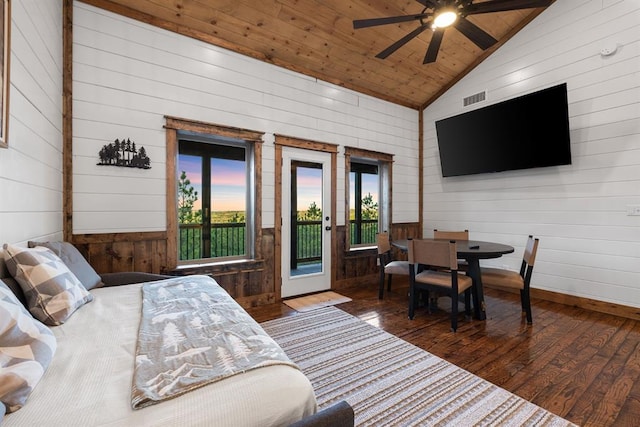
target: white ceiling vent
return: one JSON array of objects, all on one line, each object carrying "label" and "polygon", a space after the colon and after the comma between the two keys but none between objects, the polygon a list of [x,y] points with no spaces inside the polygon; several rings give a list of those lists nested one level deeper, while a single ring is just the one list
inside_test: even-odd
[{"label": "white ceiling vent", "polygon": [[465,107],[482,101],[486,100],[486,91],[482,91],[473,95],[463,98],[463,106]]}]

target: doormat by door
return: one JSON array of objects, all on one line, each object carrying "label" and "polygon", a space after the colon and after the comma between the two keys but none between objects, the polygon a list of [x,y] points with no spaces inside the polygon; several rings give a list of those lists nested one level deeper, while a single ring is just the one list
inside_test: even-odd
[{"label": "doormat by door", "polygon": [[283,303],[295,310],[299,312],[305,312],[325,307],[352,301],[352,299],[331,291],[327,291],[319,293],[291,299],[283,300]]}]

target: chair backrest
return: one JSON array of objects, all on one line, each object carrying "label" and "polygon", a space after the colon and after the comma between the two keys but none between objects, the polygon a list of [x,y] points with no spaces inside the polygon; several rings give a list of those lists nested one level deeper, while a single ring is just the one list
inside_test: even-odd
[{"label": "chair backrest", "polygon": [[533,266],[535,262],[536,255],[539,242],[539,238],[535,238],[531,235],[529,235],[528,238],[523,257],[524,262],[526,262],[529,266]]},{"label": "chair backrest", "polygon": [[389,235],[388,232],[382,232],[377,234],[377,242],[378,254],[383,254],[389,252],[391,248]]},{"label": "chair backrest", "polygon": [[453,240],[469,240],[469,230],[459,231],[447,231],[434,229],[434,239]]},{"label": "chair backrest", "polygon": [[523,259],[520,270],[520,275],[524,278],[525,287],[528,287],[531,279],[533,267],[535,262],[536,255],[539,242],[539,239],[529,235],[528,238],[523,257]]},{"label": "chair backrest", "polygon": [[455,241],[436,240],[424,239],[410,239],[408,242],[408,259],[410,264],[422,264],[437,267],[444,267],[453,270],[457,270],[458,266],[456,245]]}]

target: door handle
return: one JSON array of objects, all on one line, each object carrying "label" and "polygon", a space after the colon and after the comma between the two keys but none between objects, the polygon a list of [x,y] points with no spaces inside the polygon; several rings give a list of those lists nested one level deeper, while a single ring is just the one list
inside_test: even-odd
[{"label": "door handle", "polygon": [[330,231],[331,230],[331,226],[326,226],[325,229],[326,231]]}]

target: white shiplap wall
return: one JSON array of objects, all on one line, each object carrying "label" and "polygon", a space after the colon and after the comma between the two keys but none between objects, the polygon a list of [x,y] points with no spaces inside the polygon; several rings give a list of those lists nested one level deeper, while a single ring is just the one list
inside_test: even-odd
[{"label": "white shiplap wall", "polygon": [[[418,222],[417,190],[418,162],[418,113],[413,110],[376,99],[157,28],[75,1],[74,9],[73,164],[74,196],[73,233],[91,233],[165,230],[165,147],[164,114],[266,132],[263,153],[263,227],[274,227],[274,133],[340,145],[340,155],[346,145],[395,154],[393,222]],[[145,148],[152,161],[152,170],[141,170],[96,165],[99,148],[117,138],[129,138]],[[344,200],[344,158],[341,154],[339,158],[337,201]],[[338,205],[338,225],[344,225],[344,205]]]},{"label": "white shiplap wall", "polygon": [[62,239],[62,22],[62,1],[20,0],[12,2],[10,83],[8,149],[0,149],[0,239],[4,242],[23,244],[28,240],[47,239],[57,240]]},{"label": "white shiplap wall", "polygon": [[[430,235],[432,228],[469,228],[473,239],[503,242],[517,247],[514,255],[493,261],[494,265],[518,269],[527,235],[532,233],[542,239],[532,282],[533,287],[640,308],[640,216],[626,216],[627,205],[640,205],[640,0],[558,0],[531,23],[425,111],[425,235]],[[479,107],[562,83],[568,84],[572,165],[443,179],[441,175],[434,121],[469,110],[462,107],[462,98],[484,90],[488,90],[488,101],[472,106]],[[617,44],[617,52],[610,56],[600,56],[600,49]]]}]

